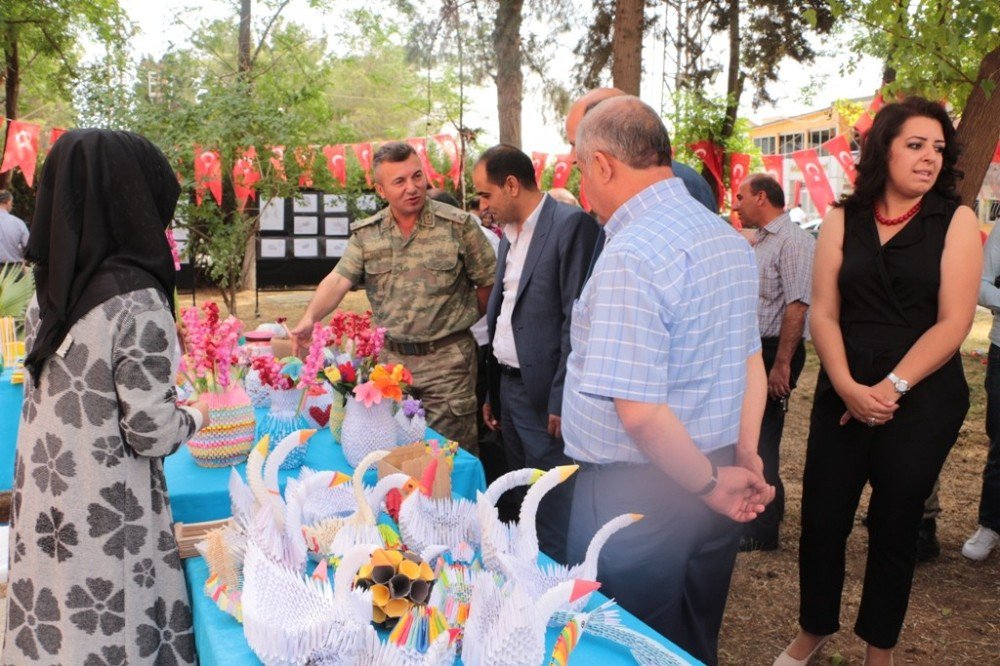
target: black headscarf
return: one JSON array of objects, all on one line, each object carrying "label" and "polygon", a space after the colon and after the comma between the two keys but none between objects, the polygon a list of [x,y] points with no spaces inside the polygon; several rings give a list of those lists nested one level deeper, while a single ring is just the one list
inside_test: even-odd
[{"label": "black headscarf", "polygon": [[180,191],[179,183],[163,153],[147,139],[129,132],[88,129],[71,131],[58,138],[45,160],[25,257],[33,263],[40,317],[36,338],[24,363],[36,382],[46,360],[59,348],[73,324],[100,303],[115,295],[150,287],[158,289],[172,302],[177,276],[164,230],[171,221]]}]

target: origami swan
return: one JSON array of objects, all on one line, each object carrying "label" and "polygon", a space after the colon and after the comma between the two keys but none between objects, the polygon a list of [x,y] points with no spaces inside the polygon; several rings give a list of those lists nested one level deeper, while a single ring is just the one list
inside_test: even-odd
[{"label": "origami swan", "polygon": [[477,493],[476,509],[482,558],[484,565],[491,569],[498,569],[500,565],[495,553],[510,553],[517,524],[513,522],[504,522],[499,519],[496,503],[505,492],[518,486],[535,484],[545,474],[542,470],[525,468],[507,473],[496,479],[487,489],[485,493]]},{"label": "origami swan", "polygon": [[479,543],[474,503],[464,498],[454,499],[442,498],[436,499],[431,496],[431,490],[439,461],[435,457],[424,471],[418,492],[412,492],[402,502],[399,513],[400,537],[409,550],[422,554],[432,547],[453,548],[464,542]]},{"label": "origami swan", "polygon": [[519,585],[512,581],[499,588],[495,577],[487,573],[477,575],[472,598],[469,618],[466,623],[461,656],[465,666],[537,666],[546,658],[545,635],[549,620],[557,610],[573,603],[599,588],[599,583],[581,580],[566,581],[549,590],[536,600]]},{"label": "origami swan", "polygon": [[[641,514],[630,513],[620,515],[610,520],[599,529],[590,542],[583,562],[570,567],[556,563],[540,564],[535,560],[528,560],[499,553],[500,571],[509,578],[518,581],[531,596],[538,598],[548,590],[566,581],[575,579],[592,580],[597,579],[600,552],[613,534],[643,518]],[[577,610],[582,609],[590,596],[578,600],[571,608]]]},{"label": "origami swan", "polygon": [[365,651],[371,634],[372,605],[370,592],[351,588],[354,574],[368,559],[373,546],[357,546],[345,555],[335,575],[332,590],[326,575],[326,561],[322,560],[310,579],[268,556],[266,545],[257,542],[270,538],[265,523],[273,520],[271,506],[264,506],[254,522],[254,532],[250,535],[244,569],[243,611],[245,636],[252,650],[267,666],[284,666],[315,661],[330,664],[354,664]]}]

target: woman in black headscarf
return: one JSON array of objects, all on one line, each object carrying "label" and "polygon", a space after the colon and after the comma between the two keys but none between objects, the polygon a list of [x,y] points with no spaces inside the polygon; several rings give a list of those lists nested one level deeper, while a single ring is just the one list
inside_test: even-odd
[{"label": "woman in black headscarf", "polygon": [[36,299],[28,309],[25,394],[18,440],[11,517],[9,608],[2,663],[11,664],[40,661],[65,664],[194,663],[196,659],[190,612],[166,491],[161,461],[207,422],[207,408],[200,402],[190,407],[177,406],[172,364],[176,343],[173,314],[174,268],[165,232],[180,192],[165,156],[145,138],[126,132],[83,130],[66,133],[55,143],[44,165],[26,256],[35,265]]}]

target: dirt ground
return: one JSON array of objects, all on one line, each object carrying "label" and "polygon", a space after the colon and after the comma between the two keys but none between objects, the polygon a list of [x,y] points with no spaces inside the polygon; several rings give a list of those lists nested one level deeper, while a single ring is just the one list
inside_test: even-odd
[{"label": "dirt ground", "polygon": [[[972,393],[972,407],[941,476],[942,516],[937,520],[942,553],[936,562],[918,565],[906,621],[895,657],[896,664],[1000,664],[1000,554],[994,553],[985,563],[973,563],[960,556],[961,546],[976,526],[982,472],[988,445],[984,429],[985,405],[983,357],[988,346],[989,314],[980,308],[973,330],[963,346],[966,373]],[[797,557],[802,473],[810,407],[819,363],[811,347],[799,385],[791,399],[782,445],[782,474],[786,489],[786,516],[778,552],[740,554],[736,565],[720,642],[720,661],[724,664],[769,665],[795,634],[798,603]],[[864,646],[852,631],[861,592],[867,536],[859,522],[848,544],[847,571],[841,618],[842,628],[813,664],[863,664]],[[240,293],[236,312],[249,328],[285,315],[293,326],[311,297],[311,291],[260,292],[259,318],[255,316],[254,292]],[[342,307],[361,311],[368,306],[363,292],[351,292]],[[192,296],[181,294],[181,305],[190,305]],[[199,291],[197,300],[214,297],[211,293]],[[865,512],[866,497],[859,510],[859,516]]]}]

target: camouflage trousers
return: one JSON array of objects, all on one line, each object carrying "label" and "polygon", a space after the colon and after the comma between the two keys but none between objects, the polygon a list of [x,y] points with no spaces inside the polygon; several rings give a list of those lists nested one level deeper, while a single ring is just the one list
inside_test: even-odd
[{"label": "camouflage trousers", "polygon": [[461,447],[473,455],[478,455],[477,426],[476,417],[477,405],[475,391],[477,370],[476,345],[471,333],[467,337],[427,355],[404,355],[385,349],[382,353],[384,363],[401,363],[412,373],[414,381],[411,391],[422,400],[427,415],[428,425],[445,437],[458,442]]}]

